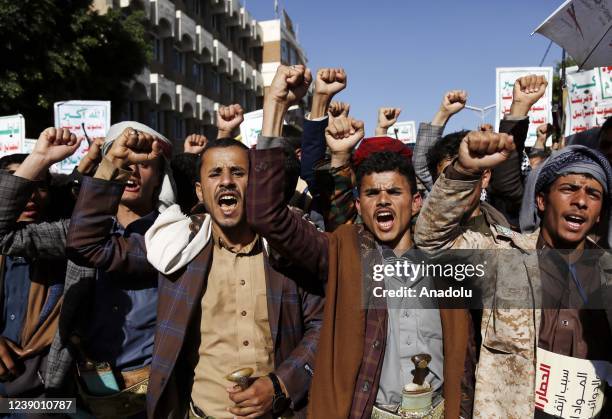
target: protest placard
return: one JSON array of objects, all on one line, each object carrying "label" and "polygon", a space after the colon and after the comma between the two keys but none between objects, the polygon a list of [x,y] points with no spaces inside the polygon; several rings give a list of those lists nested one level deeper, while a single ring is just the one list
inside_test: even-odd
[{"label": "protest placard", "polygon": [[495,130],[499,132],[499,122],[504,116],[510,112],[510,108],[512,103],[514,83],[518,78],[533,74],[540,76],[545,76],[548,83],[545,94],[534,104],[528,114],[530,118],[530,123],[525,145],[529,147],[533,146],[537,138],[536,130],[539,125],[547,123],[552,123],[552,108],[551,103],[552,99],[553,67],[515,67],[513,68],[496,68],[496,111]]},{"label": "protest placard", "polygon": [[262,130],[263,120],[263,110],[260,109],[255,111],[244,114],[244,120],[240,126],[240,132],[242,141],[246,146],[250,148],[257,144],[257,139],[260,134]]},{"label": "protest placard", "polygon": [[556,417],[564,418],[587,419],[599,417],[604,399],[605,379],[612,374],[612,366],[609,362],[585,360],[557,354],[538,348],[537,353],[537,365],[535,387],[535,408]]},{"label": "protest placard", "polygon": [[51,171],[58,173],[62,173],[69,174],[78,164],[81,159],[87,152],[89,148],[87,138],[92,139],[96,137],[105,137],[107,132],[110,127],[110,117],[111,105],[110,101],[67,101],[54,103],[55,126],[59,128],[67,128],[79,138],[84,138],[77,152],[63,161],[52,166]]},{"label": "protest placard", "polygon": [[578,67],[574,66],[566,69],[566,83],[568,94],[568,101],[566,113],[566,120],[565,135],[569,136],[592,128],[601,126],[606,119],[612,116],[612,67],[601,67],[586,71],[578,71]]},{"label": "protest placard", "polygon": [[25,118],[20,114],[14,115],[0,117],[0,157],[7,155],[21,152],[21,145],[25,135]]},{"label": "protest placard", "polygon": [[416,143],[416,121],[404,121],[402,122],[398,122],[390,127],[388,129],[387,134],[389,137],[398,139],[406,144],[412,144]]}]

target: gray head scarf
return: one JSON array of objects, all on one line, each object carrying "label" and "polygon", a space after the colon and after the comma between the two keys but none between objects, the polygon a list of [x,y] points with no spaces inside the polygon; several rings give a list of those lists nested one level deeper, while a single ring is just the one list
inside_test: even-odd
[{"label": "gray head scarf", "polygon": [[[536,203],[536,196],[558,177],[569,174],[585,174],[591,176],[603,186],[604,192],[604,205],[603,210],[607,212],[608,217],[610,217],[610,205],[612,193],[612,168],[609,162],[600,152],[581,145],[573,145],[552,153],[550,157],[531,172],[526,182],[520,215],[520,226],[522,232],[529,233],[540,227],[540,219]],[[612,243],[612,223],[608,223],[608,233],[607,238],[609,247]]]},{"label": "gray head scarf", "polygon": [[176,188],[169,162],[172,143],[167,138],[151,128],[141,123],[133,121],[125,121],[112,125],[109,129],[102,147],[102,152],[105,156],[116,138],[117,139],[126,128],[131,128],[138,131],[146,133],[158,138],[163,142],[162,147],[164,150],[164,157],[166,160],[164,177],[158,198],[158,203],[157,208],[160,213],[172,205],[176,203]]}]

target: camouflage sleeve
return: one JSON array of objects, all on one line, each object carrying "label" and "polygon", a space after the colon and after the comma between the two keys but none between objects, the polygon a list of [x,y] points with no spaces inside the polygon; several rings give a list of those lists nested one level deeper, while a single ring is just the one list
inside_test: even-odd
[{"label": "camouflage sleeve", "polygon": [[461,175],[457,176],[452,164],[436,181],[421,210],[415,226],[414,240],[417,247],[426,250],[451,249],[462,233],[460,226],[463,219],[470,216],[479,203],[480,195],[480,177],[467,178],[461,179]]},{"label": "camouflage sleeve", "polygon": [[352,171],[349,164],[336,168],[331,168],[330,171],[333,181],[333,187],[330,191],[330,205],[325,217],[326,230],[332,232],[341,225],[346,224],[352,224],[356,222],[358,217],[353,193],[354,187]]}]

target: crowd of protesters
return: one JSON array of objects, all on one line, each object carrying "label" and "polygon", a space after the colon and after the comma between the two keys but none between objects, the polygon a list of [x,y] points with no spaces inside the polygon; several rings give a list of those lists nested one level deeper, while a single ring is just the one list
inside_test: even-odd
[{"label": "crowd of protesters", "polygon": [[[264,99],[262,132],[252,150],[235,138],[244,113],[238,104],[218,109],[216,140],[193,134],[184,140],[184,153],[172,156],[172,142],[146,125],[128,120],[113,125],[105,138],[92,139],[88,153],[70,176],[51,175],[49,168],[76,152],[81,142],[66,129],[49,128],[41,133],[32,152],[0,158],[1,335],[0,340],[0,393],[5,398],[77,398],[78,417],[115,418],[398,418],[403,386],[413,380],[413,355],[430,355],[426,380],[436,395],[430,418],[508,418],[553,417],[537,409],[535,381],[538,349],[577,359],[612,362],[612,300],[610,208],[612,189],[612,119],[585,134],[545,145],[553,127],[538,126],[536,146],[526,147],[530,108],[543,96],[548,82],[540,75],[516,79],[511,108],[495,133],[490,125],[444,135],[445,123],[467,105],[467,91],[448,91],[431,121],[420,124],[414,149],[385,134],[401,114],[398,108],[380,108],[375,138],[364,138],[364,123],[349,116],[349,105],[331,100],[348,85],[343,68],[320,69],[314,76],[303,66],[280,66]],[[495,298],[481,308],[445,306],[421,300],[418,307],[399,309],[364,304],[371,261],[386,263],[416,251],[497,250],[499,255],[489,280]],[[283,125],[286,112],[307,93],[314,82],[311,111],[306,115],[301,136],[289,135]],[[600,418],[612,417],[611,369],[602,375],[604,400]],[[508,289],[524,300],[543,298],[542,305],[501,307],[514,297],[501,294]],[[237,385],[227,375],[244,368],[250,370]],[[542,256],[553,249],[560,252],[556,262]],[[384,283],[387,290],[400,286],[389,278]]]}]

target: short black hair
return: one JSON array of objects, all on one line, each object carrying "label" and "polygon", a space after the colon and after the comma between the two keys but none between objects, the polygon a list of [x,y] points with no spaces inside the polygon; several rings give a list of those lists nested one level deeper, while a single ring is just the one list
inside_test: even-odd
[{"label": "short black hair", "polygon": [[196,154],[188,153],[181,153],[174,156],[170,162],[172,173],[177,189],[177,201],[183,213],[189,214],[191,209],[197,204],[198,200],[195,190],[195,181],[197,177],[198,157]]},{"label": "short black hair", "polygon": [[21,164],[27,158],[28,154],[22,153],[16,153],[18,154],[14,154],[6,155],[0,158],[0,170],[7,170],[8,166],[12,165],[13,164]]},{"label": "short black hair", "polygon": [[427,166],[433,180],[437,179],[437,168],[441,161],[449,158],[452,159],[458,155],[460,146],[462,139],[469,133],[468,129],[451,133],[437,140],[427,153]]},{"label": "short black hair", "polygon": [[220,138],[208,142],[201,154],[199,159],[197,163],[196,177],[196,181],[200,181],[200,172],[203,158],[207,151],[211,149],[217,148],[238,147],[248,152],[249,148],[241,142],[232,138]]},{"label": "short black hair", "polygon": [[366,158],[357,166],[356,173],[357,186],[360,190],[362,181],[364,177],[373,173],[377,173],[397,171],[406,178],[410,185],[412,194],[417,193],[417,186],[415,173],[411,160],[395,152],[385,151],[380,152],[375,152]]}]

